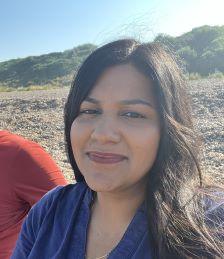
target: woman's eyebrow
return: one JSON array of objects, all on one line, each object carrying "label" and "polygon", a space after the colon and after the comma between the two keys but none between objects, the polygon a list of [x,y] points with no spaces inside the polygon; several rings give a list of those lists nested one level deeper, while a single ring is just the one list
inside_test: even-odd
[{"label": "woman's eyebrow", "polygon": [[95,104],[99,104],[100,102],[99,101],[95,99],[90,97],[86,97],[83,101],[84,102],[89,102]]},{"label": "woman's eyebrow", "polygon": [[123,100],[118,103],[120,103],[126,105],[132,105],[141,104],[146,105],[153,108],[155,107],[148,101],[141,99],[132,99],[130,100]]},{"label": "woman's eyebrow", "polygon": [[[129,100],[122,100],[118,102],[119,104],[126,105],[134,105],[141,104],[146,105],[150,107],[154,108],[154,105],[148,101],[141,99],[131,99]],[[86,97],[86,99],[84,99],[84,103],[85,101],[88,102],[95,104],[99,104],[101,102],[96,99],[91,97]]]}]

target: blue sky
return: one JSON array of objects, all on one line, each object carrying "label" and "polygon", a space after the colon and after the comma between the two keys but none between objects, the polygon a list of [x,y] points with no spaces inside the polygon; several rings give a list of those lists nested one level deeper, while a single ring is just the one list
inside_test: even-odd
[{"label": "blue sky", "polygon": [[178,0],[112,0],[110,1],[100,0],[7,0],[0,0],[0,61],[32,55],[37,55],[69,49],[84,43],[92,43],[98,45],[123,37],[134,37],[144,41],[150,41],[159,33],[164,33],[176,36],[188,31],[195,27],[201,26],[206,24],[211,25],[224,25],[224,0],[190,0],[186,1]]}]

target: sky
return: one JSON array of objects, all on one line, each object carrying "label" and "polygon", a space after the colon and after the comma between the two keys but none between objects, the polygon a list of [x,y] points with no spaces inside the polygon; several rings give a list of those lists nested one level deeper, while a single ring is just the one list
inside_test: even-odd
[{"label": "sky", "polygon": [[54,0],[0,0],[0,62],[15,58],[21,58],[29,56],[34,56],[54,52],[63,51],[85,43],[92,43],[99,46],[111,41],[124,37],[133,37],[143,41],[151,41],[159,33],[164,33],[174,36],[178,36],[197,27],[205,25],[224,25],[224,0],[115,0]]}]

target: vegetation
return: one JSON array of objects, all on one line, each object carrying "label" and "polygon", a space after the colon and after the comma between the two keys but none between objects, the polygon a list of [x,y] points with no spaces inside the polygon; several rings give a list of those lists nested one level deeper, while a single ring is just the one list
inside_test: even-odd
[{"label": "vegetation", "polygon": [[[70,85],[73,75],[84,60],[97,46],[90,44],[85,44],[69,50],[47,54],[39,56],[31,56],[26,58],[10,60],[0,63],[0,91],[10,91],[12,88],[27,89],[25,90],[52,88],[66,86]],[[181,58],[183,67],[185,67],[186,75],[190,80],[199,79],[206,76],[207,77],[224,78],[224,26],[202,26],[182,35],[178,37],[174,37],[160,33],[153,41],[162,43],[175,52]]]},{"label": "vegetation", "polygon": [[75,48],[61,52],[52,53],[39,56],[33,56],[21,59],[15,59],[0,63],[0,84],[3,87],[27,87],[33,85],[58,85],[65,86],[70,84],[72,76],[84,59],[97,47],[91,44],[85,44]]},{"label": "vegetation", "polygon": [[202,26],[194,29],[190,32],[184,34],[178,37],[172,37],[168,35],[160,34],[155,38],[155,42],[160,42],[164,44],[177,53],[182,59],[188,73],[196,73],[202,76],[207,76],[210,74],[224,73],[224,26]]}]

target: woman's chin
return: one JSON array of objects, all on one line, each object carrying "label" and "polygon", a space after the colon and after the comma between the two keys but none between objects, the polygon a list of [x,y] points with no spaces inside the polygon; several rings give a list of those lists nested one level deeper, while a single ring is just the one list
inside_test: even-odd
[{"label": "woman's chin", "polygon": [[111,191],[115,188],[112,185],[111,181],[101,180],[97,179],[99,180],[93,179],[95,180],[91,179],[85,179],[87,184],[90,188],[91,189],[94,191],[99,192],[106,192]]}]

